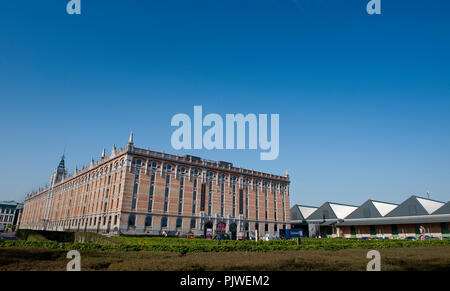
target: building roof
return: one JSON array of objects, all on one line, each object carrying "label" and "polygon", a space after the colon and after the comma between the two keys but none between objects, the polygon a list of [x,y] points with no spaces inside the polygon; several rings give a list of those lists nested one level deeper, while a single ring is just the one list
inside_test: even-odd
[{"label": "building roof", "polygon": [[450,214],[450,201],[448,202],[440,208],[431,214],[433,215],[446,214]]},{"label": "building roof", "polygon": [[12,206],[17,207],[15,206],[23,205],[23,203],[21,203],[14,201],[0,201],[0,205]]},{"label": "building roof", "polygon": [[397,207],[387,214],[386,217],[394,217],[411,216],[430,215],[445,204],[442,202],[433,200],[413,195],[402,203]]},{"label": "building roof", "polygon": [[318,207],[309,206],[301,205],[297,205],[297,204],[293,206],[290,211],[291,216],[291,220],[304,220],[308,218],[312,213],[318,209]]},{"label": "building roof", "polygon": [[348,205],[330,202],[326,202],[310,215],[307,219],[309,222],[314,220],[318,221],[335,220],[343,219],[355,210],[357,209],[357,206]]},{"label": "building roof", "polygon": [[379,201],[371,200],[369,199],[350,214],[346,217],[345,216],[346,219],[367,218],[383,217],[384,216],[388,213],[390,212],[398,206],[397,204],[388,203]]}]

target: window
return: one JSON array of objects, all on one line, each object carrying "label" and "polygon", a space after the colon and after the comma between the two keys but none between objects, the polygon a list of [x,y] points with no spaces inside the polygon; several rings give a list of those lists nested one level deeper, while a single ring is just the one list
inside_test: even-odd
[{"label": "window", "polygon": [[134,214],[131,214],[129,217],[128,222],[128,226],[135,226],[135,218],[136,218]]},{"label": "window", "polygon": [[157,168],[158,167],[158,163],[156,162],[152,162],[151,165],[152,168]]},{"label": "window", "polygon": [[269,230],[269,226],[266,222],[265,227],[265,232],[268,232]]},{"label": "window", "polygon": [[152,224],[152,217],[151,215],[147,215],[145,221],[145,227],[150,227]]},{"label": "window", "polygon": [[135,177],[135,181],[133,190],[132,203],[131,208],[133,211],[136,207],[136,203],[138,187],[138,183],[140,171],[138,170],[136,170]]},{"label": "window", "polygon": [[167,227],[167,217],[162,217],[161,222],[161,227]]},{"label": "window", "polygon": [[398,236],[398,229],[397,225],[393,225],[391,226],[392,230],[392,235],[396,236],[397,234]]},{"label": "window", "polygon": [[155,185],[154,187],[155,174],[156,173],[152,172],[151,177],[151,183],[149,191],[149,196],[148,207],[148,211],[151,212],[152,210],[153,199],[154,189]]},{"label": "window", "polygon": [[205,211],[205,200],[206,185],[203,183],[201,186],[201,196],[200,207],[200,211]]},{"label": "window", "polygon": [[168,198],[169,193],[169,189],[167,186],[165,189],[165,198]]},{"label": "window", "polygon": [[166,165],[166,170],[169,171],[173,170],[172,169],[172,166],[169,164]]},{"label": "window", "polygon": [[166,184],[169,184],[170,182],[170,174],[167,174],[166,177]]},{"label": "window", "polygon": [[177,218],[176,221],[176,226],[177,228],[181,228],[182,226],[182,218]]},{"label": "window", "polygon": [[441,223],[441,234],[444,235],[449,235],[449,231],[448,224],[446,223]]},{"label": "window", "polygon": [[243,214],[243,189],[240,189],[239,192],[239,214]]},{"label": "window", "polygon": [[190,228],[192,229],[196,228],[196,220],[195,219],[191,219],[190,224]]},{"label": "window", "polygon": [[355,226],[351,226],[350,231],[350,233],[352,236],[356,236],[356,227]]}]

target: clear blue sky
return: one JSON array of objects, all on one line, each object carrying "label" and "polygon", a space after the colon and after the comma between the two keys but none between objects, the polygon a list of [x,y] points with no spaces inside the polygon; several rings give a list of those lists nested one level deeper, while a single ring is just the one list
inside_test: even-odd
[{"label": "clear blue sky", "polygon": [[2,154],[0,165],[0,200],[23,200],[25,193],[47,183],[52,170],[56,167],[65,145],[69,170],[88,164],[91,156],[98,159],[104,146],[109,151],[113,143],[124,147],[130,130],[135,131],[135,145],[172,153],[170,118],[180,111],[192,115],[193,105],[202,105],[205,113],[280,113],[280,157],[274,161],[260,161],[258,151],[192,151],[188,153],[215,160],[228,160],[239,166],[282,174],[287,167],[292,179],[291,202],[315,205],[330,201],[359,205],[369,198],[400,203],[412,194],[424,195],[428,188],[433,199],[448,201],[450,196],[450,1],[416,1],[382,0],[382,16],[368,16],[365,11],[366,0],[268,0],[118,1],[82,0],[82,16],[70,16],[65,13],[66,0],[27,1],[0,0],[0,150]]}]

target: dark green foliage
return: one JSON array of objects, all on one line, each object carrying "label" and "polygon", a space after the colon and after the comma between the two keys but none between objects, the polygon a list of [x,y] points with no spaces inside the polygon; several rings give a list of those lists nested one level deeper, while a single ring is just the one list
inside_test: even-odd
[{"label": "dark green foliage", "polygon": [[77,250],[103,250],[128,251],[156,251],[177,252],[184,256],[189,252],[228,252],[235,251],[258,252],[295,250],[330,250],[353,249],[357,248],[363,249],[405,248],[427,246],[450,246],[450,240],[432,240],[420,241],[398,240],[368,240],[364,241],[353,239],[302,239],[302,244],[298,246],[295,240],[285,240],[263,241],[258,242],[252,241],[243,241],[225,240],[218,246],[215,240],[197,239],[163,238],[155,237],[151,238],[133,237],[117,237],[113,240],[117,243],[99,242],[89,243],[67,242],[41,241],[27,241],[23,240],[9,241],[0,241],[0,247],[38,247],[52,249]]}]

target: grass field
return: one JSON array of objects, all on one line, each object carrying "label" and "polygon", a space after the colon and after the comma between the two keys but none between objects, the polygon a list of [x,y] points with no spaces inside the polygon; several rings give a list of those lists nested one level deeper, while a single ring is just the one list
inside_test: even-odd
[{"label": "grass field", "polygon": [[281,240],[265,242],[223,240],[219,246],[215,240],[150,237],[106,237],[91,233],[59,233],[26,231],[19,234],[20,240],[8,240],[0,241],[0,270],[65,270],[67,262],[66,255],[69,250],[80,250],[82,270],[249,270],[355,270],[364,271],[369,260],[366,257],[368,250],[377,249],[381,254],[382,270],[450,270],[450,240],[409,241],[405,240],[364,241],[353,239],[302,239],[299,246],[295,240]]},{"label": "grass field", "polygon": [[[248,271],[265,270],[272,270],[327,271],[331,270],[348,271],[364,271],[368,262],[366,258],[367,250],[363,249],[343,249],[338,251],[316,250],[253,252],[199,252],[183,254],[175,252],[151,251],[130,251],[124,252],[111,250],[107,251],[95,250],[81,251],[81,270],[179,270],[183,271],[242,270]],[[405,271],[416,270],[432,271],[437,270],[450,272],[450,247],[444,247],[390,248],[381,250],[381,270]],[[68,261],[66,257],[67,251],[60,249],[51,249],[31,247],[0,247],[0,270],[65,270]]]}]

